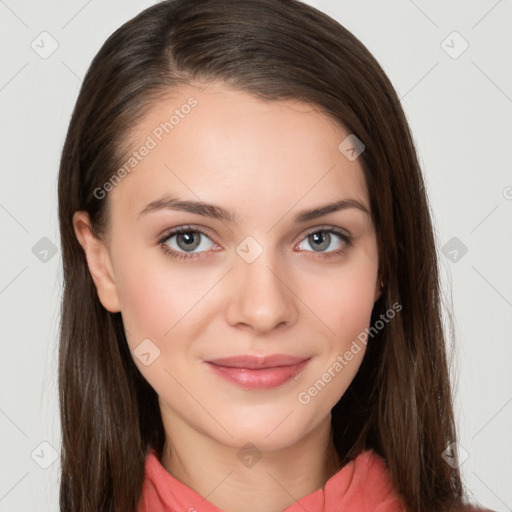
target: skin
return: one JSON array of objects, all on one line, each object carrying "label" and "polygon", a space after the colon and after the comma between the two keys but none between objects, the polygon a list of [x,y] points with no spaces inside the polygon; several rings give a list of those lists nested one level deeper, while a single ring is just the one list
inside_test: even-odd
[{"label": "skin", "polygon": [[[131,353],[147,338],[161,353],[148,367],[134,356],[135,364],[157,393],[168,443],[161,461],[168,472],[226,512],[278,512],[321,487],[341,467],[331,441],[330,411],[351,383],[361,363],[365,346],[307,405],[298,402],[298,393],[307,391],[369,325],[373,306],[380,294],[376,233],[369,214],[355,208],[343,209],[297,225],[292,218],[301,211],[346,198],[357,199],[370,211],[369,197],[360,159],[349,161],[337,148],[350,132],[311,105],[293,101],[268,102],[216,82],[206,88],[184,87],[159,103],[130,133],[134,149],[192,95],[199,102],[104,199],[110,201],[112,211],[104,240],[93,237],[86,212],[76,212],[73,219],[76,235],[85,252],[101,303],[110,312],[121,312]],[[204,360],[243,354],[273,354],[278,353],[312,357],[300,376],[270,390],[247,390],[225,381],[212,372]],[[233,211],[238,219],[235,224],[188,212],[166,209],[138,216],[147,204],[167,194],[189,200],[201,200]],[[184,225],[206,229],[209,235],[195,234],[201,239],[190,260],[177,260],[165,254],[157,241],[168,229]],[[307,232],[337,227],[353,237],[352,246],[334,233],[325,246],[318,248]],[[264,251],[250,264],[235,249],[248,237],[252,237]],[[260,459],[249,468],[236,455],[247,442],[255,445]],[[166,241],[167,246],[186,255],[187,245],[176,236]]]}]

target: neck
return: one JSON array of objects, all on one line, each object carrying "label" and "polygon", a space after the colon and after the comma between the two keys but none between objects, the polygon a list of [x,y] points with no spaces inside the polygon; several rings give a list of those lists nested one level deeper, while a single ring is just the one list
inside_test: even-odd
[{"label": "neck", "polygon": [[280,512],[301,498],[319,489],[323,488],[328,479],[341,469],[341,462],[334,447],[331,434],[330,415],[324,421],[295,444],[277,450],[256,452],[261,457],[255,464],[246,466],[238,458],[239,448],[228,446],[190,428],[182,428],[177,417],[164,419],[167,440],[161,462],[169,473],[217,507],[226,512]]}]

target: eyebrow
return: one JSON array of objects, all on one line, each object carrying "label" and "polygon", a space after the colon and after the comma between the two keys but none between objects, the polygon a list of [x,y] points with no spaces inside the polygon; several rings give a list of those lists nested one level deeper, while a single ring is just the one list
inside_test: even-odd
[{"label": "eyebrow", "polygon": [[[219,206],[199,201],[182,200],[174,197],[165,196],[165,197],[151,202],[139,213],[138,218],[152,212],[169,209],[179,211],[184,211],[228,222],[232,224],[236,223],[236,214]],[[304,210],[298,214],[293,219],[294,223],[302,223],[322,216],[334,212],[354,208],[370,215],[369,211],[365,205],[356,199],[350,198],[345,198],[315,208]]]}]

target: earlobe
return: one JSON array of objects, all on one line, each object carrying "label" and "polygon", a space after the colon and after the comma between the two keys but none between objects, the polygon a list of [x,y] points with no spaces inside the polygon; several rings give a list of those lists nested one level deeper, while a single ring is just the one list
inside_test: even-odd
[{"label": "earlobe", "polygon": [[382,278],[381,280],[380,275],[377,280],[377,285],[376,283],[375,291],[374,302],[376,302],[381,296],[382,295],[383,283]]},{"label": "earlobe", "polygon": [[113,313],[121,311],[119,296],[117,286],[115,281],[111,259],[108,250],[103,241],[95,236],[92,230],[88,213],[84,211],[76,211],[73,216],[73,224],[76,236],[80,244],[84,251],[89,271],[96,287],[99,299],[103,306],[109,311]]}]

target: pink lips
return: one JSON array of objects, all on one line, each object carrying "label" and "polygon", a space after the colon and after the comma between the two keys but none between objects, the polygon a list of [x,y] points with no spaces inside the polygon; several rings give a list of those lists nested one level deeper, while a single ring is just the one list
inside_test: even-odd
[{"label": "pink lips", "polygon": [[253,389],[268,389],[280,386],[300,373],[310,360],[310,358],[298,357],[280,354],[265,356],[258,356],[244,355],[205,361],[212,370],[218,375],[242,387]]}]

